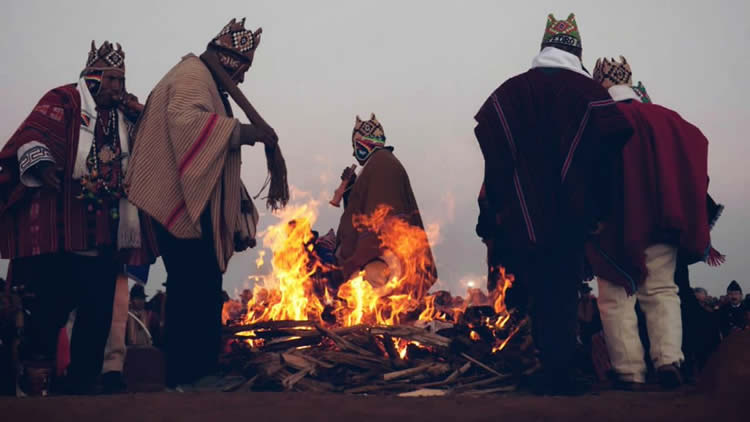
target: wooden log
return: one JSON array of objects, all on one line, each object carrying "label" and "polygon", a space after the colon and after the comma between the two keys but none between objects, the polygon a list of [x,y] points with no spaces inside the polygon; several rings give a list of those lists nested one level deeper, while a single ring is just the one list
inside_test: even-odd
[{"label": "wooden log", "polygon": [[448,390],[432,389],[421,388],[416,390],[408,392],[398,394],[398,397],[434,397],[445,396],[450,392]]},{"label": "wooden log", "polygon": [[375,354],[367,350],[360,347],[345,339],[331,330],[325,328],[319,325],[316,325],[316,328],[324,335],[328,337],[332,340],[341,348],[345,350],[349,350],[360,354],[366,356],[375,356]]},{"label": "wooden log", "polygon": [[[263,330],[244,331],[235,333],[234,336],[241,339],[249,339],[260,338],[264,339],[282,337],[311,337],[320,336],[320,333],[313,329],[300,329],[293,328],[289,329],[276,329],[270,330],[262,329]],[[242,335],[245,333],[252,333],[252,336]]]},{"label": "wooden log", "polygon": [[420,388],[426,388],[443,386],[451,384],[457,381],[462,374],[466,373],[470,369],[472,364],[471,362],[468,362],[461,367],[457,369],[452,373],[445,379],[441,381],[430,383],[420,385]]},{"label": "wooden log", "polygon": [[426,363],[415,367],[406,369],[387,373],[383,374],[383,381],[390,381],[395,379],[411,377],[429,371],[435,364],[433,363]]},{"label": "wooden log", "polygon": [[283,362],[287,365],[299,371],[309,371],[313,375],[315,375],[315,371],[316,365],[300,356],[292,352],[285,352],[281,354]]},{"label": "wooden log", "polygon": [[[315,380],[303,377],[295,382],[294,387],[296,390],[323,393],[336,391],[336,387],[329,383]],[[292,375],[288,370],[284,369],[275,374],[274,378],[283,384],[283,381]]]},{"label": "wooden log", "polygon": [[300,353],[298,356],[303,359],[311,363],[323,368],[330,369],[335,368],[335,365],[321,360],[309,355],[305,353]]},{"label": "wooden log", "polygon": [[414,388],[414,386],[410,384],[400,383],[390,383],[386,384],[373,384],[345,389],[343,392],[347,394],[359,394],[375,392],[383,391],[402,390],[409,390]]},{"label": "wooden log", "polygon": [[497,376],[503,376],[505,375],[498,372],[492,368],[481,362],[477,360],[469,355],[465,353],[461,353],[461,356],[473,363],[477,365],[491,373]]},{"label": "wooden log", "polygon": [[260,357],[252,360],[249,365],[254,367],[261,373],[268,377],[270,377],[282,370],[284,366],[281,361],[281,355],[278,353],[263,353]]},{"label": "wooden log", "polygon": [[251,331],[259,329],[278,329],[287,328],[310,327],[315,327],[315,321],[264,321],[253,324],[224,327],[222,332],[231,334],[244,331]]},{"label": "wooden log", "polygon": [[261,350],[265,352],[270,351],[281,351],[304,346],[308,346],[320,343],[322,336],[298,337],[293,337],[272,339],[268,341],[262,346]]},{"label": "wooden log", "polygon": [[397,350],[394,342],[392,337],[388,334],[383,334],[382,338],[380,337],[382,344],[392,363],[395,368],[400,369],[407,367],[407,363],[403,360]]},{"label": "wooden log", "polygon": [[371,333],[375,335],[389,334],[393,337],[397,337],[410,340],[416,341],[424,345],[440,347],[448,347],[452,343],[450,339],[417,327],[405,326],[380,326],[371,328]]},{"label": "wooden log", "polygon": [[376,369],[376,368],[383,369],[387,367],[387,362],[386,360],[349,353],[333,351],[328,351],[321,355],[322,358],[330,362],[337,364],[341,364],[365,370]]},{"label": "wooden log", "polygon": [[314,367],[309,367],[308,369],[301,370],[282,379],[282,385],[288,390],[290,390],[299,382],[306,376],[314,371]]}]

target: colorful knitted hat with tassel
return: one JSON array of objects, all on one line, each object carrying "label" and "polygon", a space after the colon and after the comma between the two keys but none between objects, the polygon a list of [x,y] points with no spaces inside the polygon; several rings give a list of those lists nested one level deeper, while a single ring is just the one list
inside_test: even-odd
[{"label": "colorful knitted hat with tassel", "polygon": [[614,59],[601,58],[597,60],[592,76],[595,81],[600,83],[603,87],[607,89],[615,85],[632,85],[632,71],[628,62],[623,56],[620,56],[620,63]]},{"label": "colorful knitted hat with tassel", "polygon": [[545,31],[541,45],[543,47],[556,47],[572,53],[580,57],[582,53],[582,45],[580,33],[575,19],[575,15],[571,13],[566,20],[556,20],[553,14],[549,13]]},{"label": "colorful knitted hat with tassel", "polygon": [[89,52],[85,67],[81,73],[83,75],[91,71],[99,71],[114,70],[125,71],[125,65],[124,63],[125,55],[119,43],[112,44],[106,40],[97,50],[95,43],[92,39],[90,52]]},{"label": "colorful knitted hat with tassel", "polygon": [[631,87],[634,91],[641,101],[642,103],[647,104],[652,104],[652,101],[644,86],[640,80],[637,85]]},{"label": "colorful knitted hat with tassel", "polygon": [[366,161],[372,153],[378,149],[384,148],[386,139],[383,127],[372,112],[370,120],[365,121],[361,120],[359,116],[356,116],[355,126],[353,130],[352,141],[355,157],[361,161]]},{"label": "colorful knitted hat with tassel", "polygon": [[209,45],[226,50],[245,58],[249,60],[252,59],[252,55],[259,45],[261,39],[262,27],[255,32],[244,28],[245,17],[239,23],[234,18],[225,26],[217,36],[213,38]]}]

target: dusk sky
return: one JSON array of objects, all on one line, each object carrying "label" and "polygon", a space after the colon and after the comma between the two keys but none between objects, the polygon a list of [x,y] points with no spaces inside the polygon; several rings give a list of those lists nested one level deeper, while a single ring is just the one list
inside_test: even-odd
[{"label": "dusk sky", "polygon": [[[278,133],[294,189],[320,200],[316,229],[323,233],[337,226],[341,210],[327,205],[343,168],[354,163],[349,142],[356,115],[366,118],[374,111],[384,128],[389,143],[406,169],[426,224],[440,223],[440,235],[434,248],[442,287],[462,294],[462,280],[478,279],[485,273],[485,248],[474,232],[478,210],[476,200],[482,177],[483,160],[473,133],[475,112],[493,90],[505,80],[528,69],[539,48],[548,12],[562,20],[575,11],[582,38],[585,66],[591,70],[597,57],[625,55],[634,70],[634,81],[642,80],[655,102],[675,110],[702,130],[709,140],[710,193],[727,208],[712,234],[714,246],[729,257],[718,270],[699,263],[691,268],[692,285],[706,287],[713,296],[723,294],[729,281],[736,278],[746,292],[750,291],[749,220],[747,127],[750,111],[747,105],[750,31],[750,1],[635,1],[623,2],[582,1],[332,1],[133,1],[120,2],[5,0],[1,16],[0,65],[0,145],[4,144],[42,95],[51,88],[75,82],[85,62],[91,40],[120,42],[126,54],[127,88],[144,102],[153,86],[187,52],[201,53],[210,39],[233,17],[247,17],[247,28],[263,27],[262,40],[241,90]],[[257,249],[234,256],[224,279],[225,288],[231,295],[248,285],[247,277],[256,273]],[[242,179],[253,194],[261,187],[266,175],[263,149],[244,146]],[[157,261],[146,289],[150,295],[160,287],[167,274]],[[279,221],[264,211],[259,229]],[[0,277],[6,273],[7,261],[0,261]]]}]

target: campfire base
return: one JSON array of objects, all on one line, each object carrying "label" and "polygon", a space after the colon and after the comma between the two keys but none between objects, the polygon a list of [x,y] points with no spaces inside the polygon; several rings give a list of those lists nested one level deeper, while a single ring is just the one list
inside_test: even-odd
[{"label": "campfire base", "polygon": [[[478,395],[515,391],[521,378],[534,372],[539,368],[539,362],[533,349],[529,328],[524,320],[515,325],[515,333],[499,351],[492,351],[497,345],[482,338],[469,339],[470,328],[461,325],[441,324],[386,326],[358,326],[332,329],[309,321],[275,321],[243,326],[225,327],[226,352],[222,357],[222,366],[226,372],[244,377],[245,382],[239,382],[227,387],[226,391],[294,391],[327,393],[397,395],[403,396]],[[432,329],[442,326],[436,333]]]}]

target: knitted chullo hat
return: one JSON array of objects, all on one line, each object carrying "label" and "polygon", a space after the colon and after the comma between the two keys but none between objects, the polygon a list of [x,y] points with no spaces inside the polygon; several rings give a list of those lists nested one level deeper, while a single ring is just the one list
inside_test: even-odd
[{"label": "knitted chullo hat", "polygon": [[642,103],[647,104],[652,104],[652,101],[644,86],[640,80],[637,85],[631,87],[634,91],[641,101]]},{"label": "knitted chullo hat", "polygon": [[218,35],[211,40],[208,47],[214,47],[228,51],[245,58],[251,60],[254,52],[260,43],[262,28],[260,28],[256,31],[248,30],[244,28],[245,17],[239,23],[234,18],[224,27]]},{"label": "knitted chullo hat", "polygon": [[582,51],[582,45],[581,38],[574,14],[572,12],[566,20],[556,20],[553,14],[549,14],[543,39],[541,44],[542,48],[547,47],[557,47],[581,57]]},{"label": "knitted chullo hat", "polygon": [[593,73],[593,79],[607,89],[615,85],[625,85],[632,86],[632,72],[630,66],[622,55],[618,63],[614,58],[610,60],[606,58],[601,58],[597,60]]},{"label": "knitted chullo hat", "polygon": [[366,161],[375,150],[384,148],[386,139],[383,127],[372,112],[370,120],[365,121],[361,120],[359,116],[356,116],[355,126],[353,130],[352,140],[355,156],[358,160]]},{"label": "knitted chullo hat", "polygon": [[119,43],[114,45],[106,41],[97,49],[95,45],[95,41],[92,40],[91,47],[85,66],[80,75],[84,80],[88,88],[92,95],[97,95],[100,90],[103,75],[105,71],[118,71],[124,73],[125,69],[124,59],[125,55]]},{"label": "knitted chullo hat", "polygon": [[81,75],[94,71],[118,70],[124,72],[125,70],[125,63],[124,65],[125,54],[118,42],[114,45],[106,41],[97,49],[94,42],[92,39],[90,52],[89,52],[85,67],[81,73]]},{"label": "knitted chullo hat", "polygon": [[734,291],[737,291],[742,292],[742,290],[740,286],[735,279],[728,285],[727,289],[727,293]]}]

